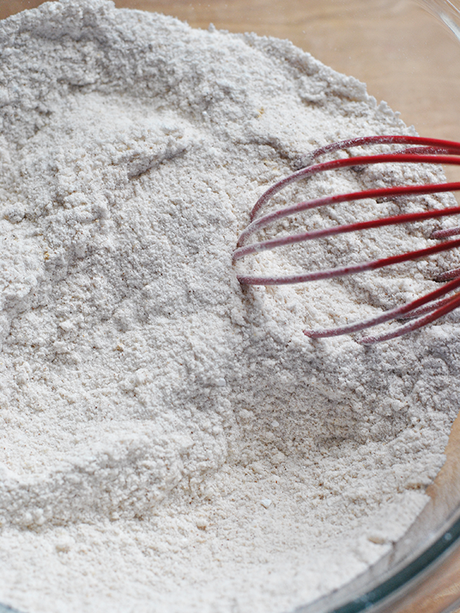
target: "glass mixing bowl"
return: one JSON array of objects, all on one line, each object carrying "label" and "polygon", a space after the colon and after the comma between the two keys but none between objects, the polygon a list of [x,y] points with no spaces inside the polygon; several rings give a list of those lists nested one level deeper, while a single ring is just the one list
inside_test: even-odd
[{"label": "glass mixing bowl", "polygon": [[[354,76],[367,83],[369,92],[379,100],[383,99],[423,136],[460,140],[460,127],[458,123],[458,102],[460,95],[460,0],[343,0],[210,0],[206,3],[192,0],[115,0],[115,6],[162,12],[187,21],[191,26],[207,28],[211,22],[218,28],[234,32],[253,31],[258,34],[286,38],[338,71]],[[446,463],[429,489],[430,501],[411,528],[376,565],[350,583],[318,600],[296,609],[296,613],[357,613],[365,610],[369,613],[442,613],[460,611],[460,420],[456,419],[446,451]],[[0,19],[40,4],[41,0],[0,0]],[[0,605],[0,613],[12,612],[11,608]],[[451,179],[456,170],[445,169]]]}]

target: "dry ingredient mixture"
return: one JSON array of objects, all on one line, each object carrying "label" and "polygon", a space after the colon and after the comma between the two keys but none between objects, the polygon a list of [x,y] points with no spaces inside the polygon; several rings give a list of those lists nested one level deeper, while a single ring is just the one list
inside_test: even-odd
[{"label": "dry ingredient mixture", "polygon": [[[192,29],[171,17],[115,8],[106,0],[61,0],[15,16],[0,23],[0,346],[0,601],[28,613],[280,613],[306,603],[351,579],[384,554],[412,523],[427,500],[424,490],[439,470],[460,392],[458,314],[408,337],[367,349],[350,337],[314,342],[302,335],[303,328],[328,326],[370,316],[432,288],[436,268],[449,269],[454,256],[446,255],[374,274],[292,287],[241,289],[231,262],[232,251],[257,197],[271,184],[299,167],[305,155],[320,145],[357,135],[413,132],[383,103],[379,105],[355,79],[336,73],[286,41]],[[417,225],[381,229],[266,253],[238,264],[243,270],[275,273],[318,268],[423,247],[437,221]],[[318,177],[278,194],[273,206],[329,192],[440,178],[434,168],[369,167]],[[452,203],[448,195],[342,205],[279,224],[276,233]]]}]

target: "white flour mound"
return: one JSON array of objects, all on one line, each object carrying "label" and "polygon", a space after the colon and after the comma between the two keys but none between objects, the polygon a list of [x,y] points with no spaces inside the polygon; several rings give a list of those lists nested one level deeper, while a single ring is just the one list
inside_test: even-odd
[{"label": "white flour mound", "polygon": [[[460,348],[455,315],[408,337],[366,349],[350,337],[311,342],[301,330],[348,322],[381,312],[433,288],[435,269],[449,269],[452,255],[346,280],[278,288],[240,288],[231,258],[239,233],[247,224],[250,209],[267,186],[296,169],[305,153],[330,142],[365,134],[410,133],[394,113],[367,94],[362,83],[336,73],[286,41],[194,29],[168,16],[116,9],[106,0],[61,0],[4,20],[0,25],[0,269],[0,601],[31,613],[199,613],[280,613],[312,600],[349,580],[383,555],[411,524],[426,502],[425,489],[438,472],[460,393]],[[321,268],[426,246],[435,222],[373,231],[245,258],[237,268],[264,274]],[[318,177],[277,195],[278,205],[330,192],[437,179],[436,169],[371,167]],[[340,206],[279,224],[279,232],[450,204],[450,195],[388,202],[368,201]]]}]

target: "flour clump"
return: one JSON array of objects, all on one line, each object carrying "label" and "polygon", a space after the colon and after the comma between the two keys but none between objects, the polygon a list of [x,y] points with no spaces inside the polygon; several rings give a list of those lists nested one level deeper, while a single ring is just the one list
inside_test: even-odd
[{"label": "flour clump", "polygon": [[[394,343],[367,349],[348,337],[318,342],[305,338],[302,329],[375,314],[432,288],[434,267],[448,268],[455,256],[446,254],[409,270],[403,267],[372,276],[286,288],[240,288],[231,255],[254,202],[270,184],[294,171],[313,148],[353,136],[411,132],[385,104],[378,105],[358,81],[335,72],[285,40],[198,30],[167,16],[117,9],[106,0],[60,0],[0,22],[0,162],[0,344],[0,601],[22,610],[47,613],[116,611],[249,612],[278,613],[306,603],[346,582],[382,556],[406,530],[426,503],[425,488],[439,471],[460,388],[456,315]],[[248,270],[277,272],[334,263],[345,254],[361,259],[401,245],[415,248],[428,244],[426,227],[392,229],[254,257],[240,264]],[[277,199],[399,182],[403,169],[351,171],[297,185]],[[364,214],[372,217],[386,208],[449,204],[448,195],[395,203],[369,202],[307,218],[314,227]],[[413,170],[412,181],[435,179],[436,169]]]}]

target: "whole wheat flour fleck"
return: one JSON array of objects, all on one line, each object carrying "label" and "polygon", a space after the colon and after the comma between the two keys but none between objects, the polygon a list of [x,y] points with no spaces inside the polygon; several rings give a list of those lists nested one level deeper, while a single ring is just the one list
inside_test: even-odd
[{"label": "whole wheat flour fleck", "polygon": [[[0,437],[0,601],[31,613],[98,613],[102,611],[148,613],[279,613],[308,602],[349,580],[383,555],[411,524],[426,502],[425,488],[438,472],[460,393],[458,315],[391,343],[366,349],[350,337],[321,341],[307,340],[301,330],[367,317],[433,288],[434,270],[452,265],[452,254],[353,279],[279,288],[241,289],[230,257],[253,204],[269,185],[296,169],[310,150],[336,140],[367,134],[414,133],[383,103],[378,105],[357,80],[334,72],[286,41],[194,29],[170,17],[115,8],[106,0],[61,0],[15,16],[0,23],[0,244]],[[239,268],[260,273],[313,269],[426,245],[435,221],[327,240],[244,259]],[[440,178],[433,168],[370,167],[312,179],[279,194],[272,205],[329,192]],[[276,232],[323,225],[452,203],[449,196],[354,203],[284,222]]]}]

